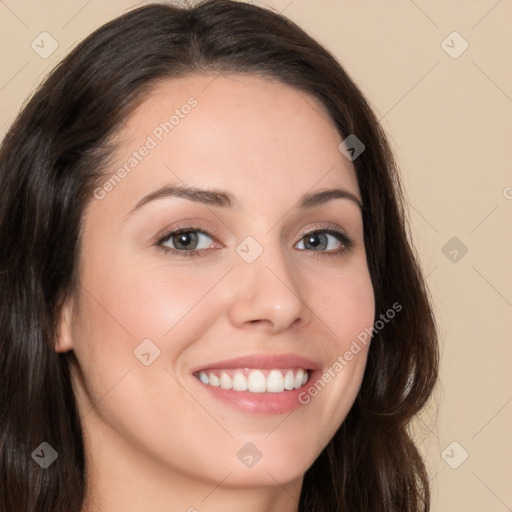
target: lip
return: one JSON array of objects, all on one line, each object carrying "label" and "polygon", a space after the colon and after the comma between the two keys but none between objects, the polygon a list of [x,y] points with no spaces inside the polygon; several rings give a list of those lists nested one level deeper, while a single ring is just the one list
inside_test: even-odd
[{"label": "lip", "polygon": [[191,370],[192,373],[214,369],[234,369],[239,368],[262,369],[274,369],[301,368],[309,370],[318,370],[322,367],[317,363],[307,358],[293,354],[283,354],[279,355],[263,354],[254,354],[239,357],[227,360],[217,361],[196,368]]},{"label": "lip", "polygon": [[[226,360],[217,361],[192,369],[192,378],[205,393],[207,397],[211,397],[236,410],[245,414],[274,415],[285,414],[304,406],[299,400],[299,395],[321,376],[320,365],[310,359],[292,354],[273,355],[265,354],[255,354]],[[207,371],[213,369],[237,369],[235,368],[269,369],[302,368],[308,370],[309,376],[308,382],[300,388],[279,393],[255,393],[248,391],[240,391],[228,390],[202,383],[196,376],[201,371]]]}]

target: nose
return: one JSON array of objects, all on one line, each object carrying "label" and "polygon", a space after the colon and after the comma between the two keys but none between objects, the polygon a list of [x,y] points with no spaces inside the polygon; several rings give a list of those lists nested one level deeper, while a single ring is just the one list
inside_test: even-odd
[{"label": "nose", "polygon": [[292,269],[285,256],[279,248],[272,250],[265,248],[260,256],[252,263],[247,262],[237,256],[236,267],[232,273],[232,299],[229,315],[231,322],[236,326],[240,328],[254,327],[271,333],[275,333],[307,324],[310,320],[311,311],[306,303],[304,295],[306,291],[301,284],[300,274]]}]

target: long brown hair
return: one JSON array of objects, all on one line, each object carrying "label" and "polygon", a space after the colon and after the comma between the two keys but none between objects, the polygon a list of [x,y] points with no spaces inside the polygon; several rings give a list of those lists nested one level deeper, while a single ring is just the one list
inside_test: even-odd
[{"label": "long brown hair", "polygon": [[[411,420],[427,402],[437,378],[438,354],[435,324],[424,279],[409,239],[398,175],[387,140],[369,104],[335,58],[290,20],[267,9],[228,0],[208,0],[188,9],[159,4],[140,7],[107,23],[81,42],[52,72],[24,108],[5,137],[0,150],[0,288],[2,292],[0,323],[0,509],[4,512],[68,512],[82,509],[86,487],[84,443],[69,372],[74,352],[55,353],[60,301],[77,292],[81,218],[113,150],[110,140],[134,106],[157,81],[198,72],[256,73],[274,78],[318,99],[325,107],[343,138],[353,134],[365,144],[365,151],[353,162],[362,196],[364,233],[368,265],[375,295],[376,319],[396,302],[404,308],[383,330],[374,332],[362,386],[354,404],[339,430],[305,474],[299,508],[300,512],[429,511],[429,484],[422,457],[407,431]],[[44,440],[58,452],[58,462],[44,470],[32,461],[31,454]]]}]

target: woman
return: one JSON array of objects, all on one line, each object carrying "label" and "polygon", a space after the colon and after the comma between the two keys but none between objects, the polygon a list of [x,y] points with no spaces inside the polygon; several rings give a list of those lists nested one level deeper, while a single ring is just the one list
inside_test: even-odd
[{"label": "woman", "polygon": [[429,511],[428,477],[421,457],[408,432],[408,425],[429,398],[437,377],[437,346],[435,326],[423,277],[408,239],[395,164],[383,132],[363,96],[333,57],[292,22],[266,9],[226,0],[211,0],[189,9],[154,4],[136,9],[104,25],[74,49],[50,75],[18,117],[5,138],[0,152],[0,228],[3,301],[1,319],[0,509],[7,511],[221,510],[282,511]]}]

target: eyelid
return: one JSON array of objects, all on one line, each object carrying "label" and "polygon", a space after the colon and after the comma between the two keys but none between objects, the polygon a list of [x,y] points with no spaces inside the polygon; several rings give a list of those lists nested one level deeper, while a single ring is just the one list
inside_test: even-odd
[{"label": "eyelid", "polygon": [[349,237],[348,233],[342,227],[337,224],[327,221],[321,222],[322,221],[315,223],[302,231],[300,236],[303,236],[309,233],[320,231],[327,231],[332,230],[340,233],[348,237]]},{"label": "eyelid", "polygon": [[177,225],[170,227],[168,227],[160,231],[154,238],[154,243],[159,244],[169,238],[171,234],[174,234],[185,231],[195,231],[203,233],[213,238],[219,237],[220,235],[218,231],[212,227],[208,226],[205,230],[204,228],[199,226],[199,220],[197,224],[192,221],[182,221]]}]

